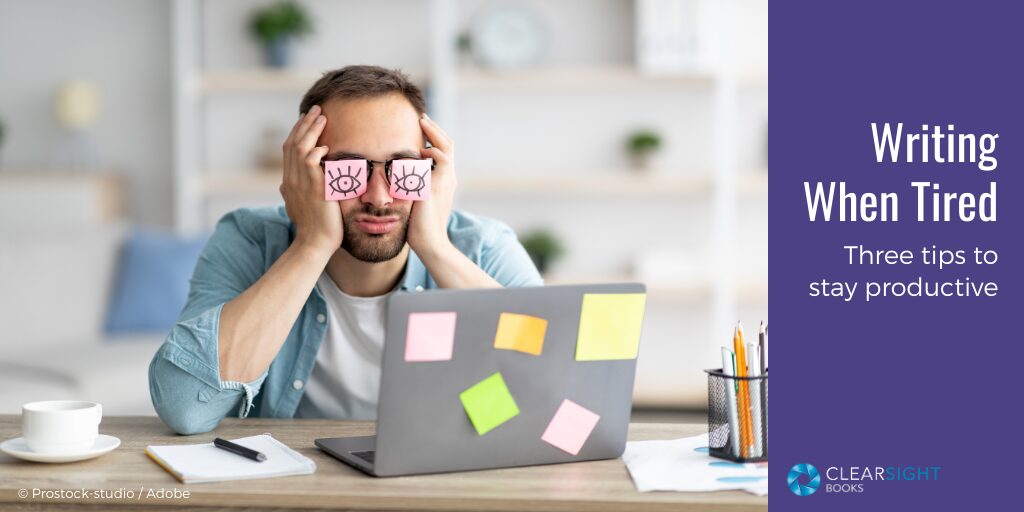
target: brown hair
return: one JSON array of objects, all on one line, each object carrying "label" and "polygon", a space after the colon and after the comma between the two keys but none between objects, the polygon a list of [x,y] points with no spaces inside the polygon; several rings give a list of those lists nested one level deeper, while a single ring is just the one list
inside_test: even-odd
[{"label": "brown hair", "polygon": [[425,112],[425,103],[420,88],[411,81],[407,75],[398,70],[392,70],[377,66],[361,65],[352,65],[325,73],[305,94],[300,104],[300,114],[304,114],[315,105],[322,105],[327,101],[333,99],[364,98],[377,97],[395,93],[403,94],[420,116]]}]

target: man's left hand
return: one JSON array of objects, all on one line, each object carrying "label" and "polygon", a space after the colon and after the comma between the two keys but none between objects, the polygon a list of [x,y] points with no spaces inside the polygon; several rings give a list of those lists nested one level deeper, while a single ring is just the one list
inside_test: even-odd
[{"label": "man's left hand", "polygon": [[435,166],[431,174],[431,198],[426,201],[415,201],[412,207],[407,238],[410,247],[423,258],[442,253],[451,246],[447,231],[447,224],[452,208],[456,183],[456,177],[454,165],[454,145],[450,137],[432,120],[425,115],[420,118],[421,128],[432,147],[420,149],[421,158],[432,158]]}]

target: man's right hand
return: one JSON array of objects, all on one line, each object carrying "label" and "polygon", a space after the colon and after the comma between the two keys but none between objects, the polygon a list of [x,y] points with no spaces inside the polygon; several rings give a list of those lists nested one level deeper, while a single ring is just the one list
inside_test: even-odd
[{"label": "man's right hand", "polygon": [[343,227],[341,210],[339,202],[324,200],[324,175],[320,162],[329,152],[328,146],[315,146],[326,125],[326,119],[319,105],[313,107],[297,121],[283,145],[284,161],[283,177],[280,192],[284,200],[287,214],[296,226],[297,232],[295,243],[329,256],[340,247],[343,236]]}]

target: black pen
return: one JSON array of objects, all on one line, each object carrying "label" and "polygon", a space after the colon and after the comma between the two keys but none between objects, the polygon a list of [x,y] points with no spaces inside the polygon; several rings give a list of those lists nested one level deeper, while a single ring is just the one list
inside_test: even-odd
[{"label": "black pen", "polygon": [[266,460],[266,456],[262,453],[226,440],[218,437],[214,439],[213,444],[217,447],[236,454],[253,460],[258,462],[262,462]]},{"label": "black pen", "polygon": [[760,329],[760,337],[759,341],[760,345],[760,358],[761,374],[765,375],[767,371],[767,332],[768,324],[762,321]]}]

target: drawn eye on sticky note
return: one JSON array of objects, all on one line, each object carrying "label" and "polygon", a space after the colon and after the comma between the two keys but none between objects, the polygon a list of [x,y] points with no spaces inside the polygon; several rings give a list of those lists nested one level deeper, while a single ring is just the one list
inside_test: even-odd
[{"label": "drawn eye on sticky note", "polygon": [[646,293],[627,293],[625,294],[584,294],[582,304],[575,357],[576,361],[612,360],[633,359],[637,357],[645,305]]},{"label": "drawn eye on sticky note", "polygon": [[529,315],[510,313],[501,313],[499,319],[494,342],[494,348],[498,349],[513,350],[535,355],[540,355],[543,347],[547,324],[547,320]]},{"label": "drawn eye on sticky note", "polygon": [[452,360],[457,313],[453,312],[432,312],[430,313],[410,313],[407,326],[405,361],[414,362],[439,361]]},{"label": "drawn eye on sticky note", "polygon": [[394,160],[391,164],[389,194],[396,199],[415,200],[428,200],[431,192],[431,173],[433,165],[432,159],[413,160]]},{"label": "drawn eye on sticky note", "polygon": [[324,161],[325,183],[325,200],[339,200],[355,198],[364,194],[367,189],[367,161],[359,160]]},{"label": "drawn eye on sticky note", "polygon": [[599,415],[566,398],[559,407],[540,439],[574,456],[578,454],[600,419]]},{"label": "drawn eye on sticky note", "polygon": [[500,372],[496,372],[462,392],[459,397],[465,411],[478,434],[483,435],[518,415],[520,411]]}]

